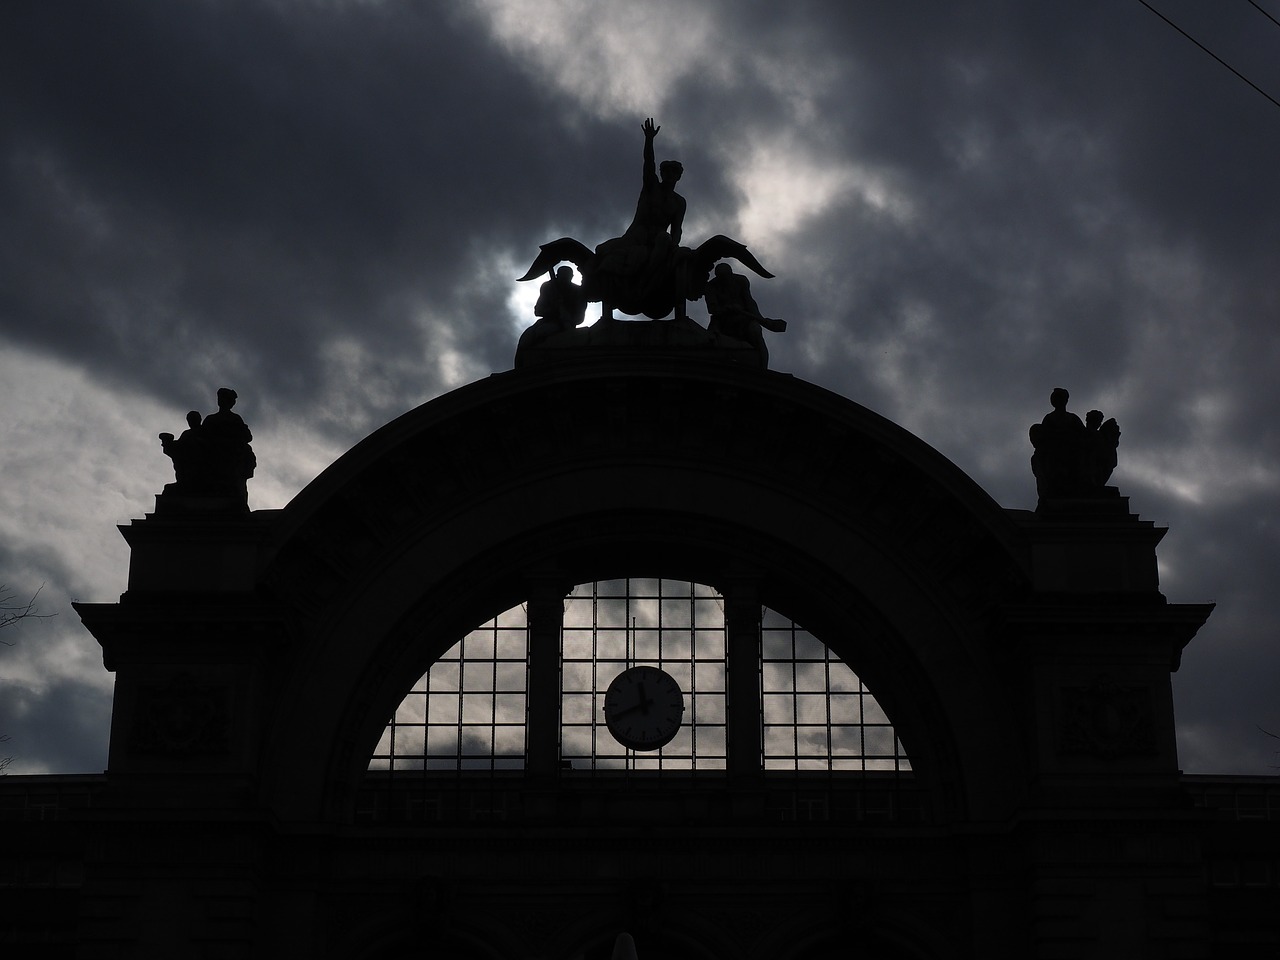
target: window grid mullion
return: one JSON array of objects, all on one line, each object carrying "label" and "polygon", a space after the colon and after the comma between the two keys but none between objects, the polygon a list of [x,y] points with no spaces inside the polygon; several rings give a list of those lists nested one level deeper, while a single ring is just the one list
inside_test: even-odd
[{"label": "window grid mullion", "polygon": [[[574,617],[572,656],[566,640],[567,622],[562,622],[559,667],[561,754],[589,772],[621,767],[621,771],[667,775],[687,769],[723,769],[725,691],[712,674],[726,670],[724,608],[715,590],[680,581],[629,578],[583,585],[572,598]],[[373,755],[370,769],[470,772],[521,767],[521,743],[527,752],[529,707],[527,616],[507,622],[505,613],[466,635],[438,661],[444,673],[428,670],[390,717],[382,755]],[[795,622],[763,608],[758,643],[761,761],[762,768],[882,771],[902,774],[912,769],[892,724],[885,719],[872,694],[856,673],[841,681],[846,665]],[[612,742],[601,720],[603,689],[617,669],[618,648],[620,639],[624,669],[644,659],[680,676],[686,691],[685,733],[653,754],[621,748]],[[513,629],[523,636],[524,685],[512,671],[521,663],[520,652],[503,647],[503,638]],[[582,625],[590,602],[590,642]],[[702,600],[718,607],[700,619]],[[685,600],[687,615],[666,605]],[[523,713],[506,716],[504,710],[522,703]],[[438,742],[432,733],[445,734],[451,726],[453,738]],[[717,709],[705,730],[702,722],[713,704]],[[688,632],[685,638],[675,647],[674,629]],[[568,697],[574,698],[573,713],[568,713]],[[474,699],[487,695],[488,707]]]}]

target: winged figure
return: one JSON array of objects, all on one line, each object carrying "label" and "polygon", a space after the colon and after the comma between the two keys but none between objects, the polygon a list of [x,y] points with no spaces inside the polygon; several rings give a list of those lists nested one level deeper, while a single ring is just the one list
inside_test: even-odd
[{"label": "winged figure", "polygon": [[680,245],[686,202],[674,189],[684,170],[678,161],[667,160],[656,169],[653,142],[660,128],[649,118],[643,125],[645,137],[641,191],[632,223],[620,237],[610,238],[592,249],[574,238],[564,237],[540,246],[540,253],[521,280],[526,281],[548,274],[559,262],[573,262],[582,276],[582,291],[589,302],[602,302],[602,318],[613,318],[613,310],[660,319],[674,312],[677,318],[686,318],[686,302],[701,298],[713,266],[722,259],[733,258],[764,278],[773,277],[740,241],[718,234],[694,248]]}]

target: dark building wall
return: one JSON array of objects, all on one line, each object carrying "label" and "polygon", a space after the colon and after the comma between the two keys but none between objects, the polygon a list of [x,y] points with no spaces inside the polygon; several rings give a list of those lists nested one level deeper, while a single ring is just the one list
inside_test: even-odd
[{"label": "dark building wall", "polygon": [[[433,944],[440,955],[568,957],[600,955],[620,928],[633,931],[644,955],[826,957],[855,942],[868,954],[895,957],[1221,956],[1222,919],[1260,888],[1211,885],[1206,872],[1232,838],[1191,801],[1176,764],[1169,674],[1210,607],[1169,604],[1158,591],[1154,550],[1162,532],[1129,513],[1123,497],[1054,514],[1004,510],[937,452],[865,408],[788,376],[657,353],[571,360],[491,377],[409,412],[352,449],[285,508],[217,522],[163,511],[122,528],[133,550],[128,591],[118,604],[78,604],[117,679],[110,766],[91,813],[77,814],[49,834],[84,852],[75,893],[78,915],[73,941],[85,956],[157,955],[178,945],[216,955],[390,956],[407,943]],[[414,809],[453,810],[439,817],[397,815],[394,799],[367,803],[366,761],[383,724],[408,685],[463,632],[524,599],[554,606],[574,582],[620,575],[687,577],[716,586],[737,618],[763,603],[802,622],[873,684],[913,760],[887,815],[871,816],[871,781],[784,782],[751,768],[748,749],[718,781],[609,789],[536,766],[481,804],[443,796]],[[1270,820],[1254,834],[1262,849],[1276,849]],[[1277,927],[1260,921],[1242,935],[1258,939]]]}]

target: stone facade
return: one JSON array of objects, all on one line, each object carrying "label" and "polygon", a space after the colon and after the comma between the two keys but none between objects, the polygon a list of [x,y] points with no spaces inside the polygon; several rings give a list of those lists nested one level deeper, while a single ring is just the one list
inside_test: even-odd
[{"label": "stone facade", "polygon": [[[1032,511],[1002,509],[938,452],[870,410],[790,376],[656,349],[640,354],[581,355],[493,376],[424,405],[382,428],[334,464],[284,508],[217,520],[158,513],[121,528],[132,549],[128,589],[118,603],[76,605],[117,679],[108,772],[101,777],[9,777],[0,786],[6,817],[23,823],[6,850],[5,882],[22,908],[3,935],[46,956],[270,956],[605,957],[618,930],[632,931],[642,957],[1229,957],[1272,955],[1279,940],[1280,794],[1274,781],[1181,776],[1175,750],[1170,674],[1212,606],[1169,603],[1159,591],[1155,549],[1164,531],[1130,513],[1125,498]],[[529,602],[531,630],[556,635],[559,600],[574,583],[622,575],[693,578],[723,593],[729,632],[751,649],[751,611],[765,604],[797,619],[870,682],[911,754],[913,774],[887,787],[871,778],[777,778],[759,769],[758,703],[730,694],[728,771],[717,777],[607,783],[568,777],[556,761],[553,669],[530,682],[528,766],[518,777],[431,781],[412,796],[370,790],[367,759],[403,691],[463,632],[517,603]]]}]

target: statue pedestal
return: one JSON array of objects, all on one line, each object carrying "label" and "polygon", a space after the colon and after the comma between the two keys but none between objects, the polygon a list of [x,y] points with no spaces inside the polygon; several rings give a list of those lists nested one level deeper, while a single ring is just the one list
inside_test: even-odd
[{"label": "statue pedestal", "polygon": [[1107,487],[1105,496],[1094,498],[1042,499],[1034,513],[1024,514],[1023,526],[1030,535],[1034,584],[1037,591],[1049,593],[1159,594],[1155,548],[1168,530],[1129,512],[1129,498],[1120,496],[1116,487]]},{"label": "statue pedestal", "polygon": [[1067,519],[1098,520],[1106,518],[1125,520],[1130,518],[1127,497],[1121,497],[1118,487],[1106,486],[1097,490],[1095,494],[1087,497],[1039,497],[1035,513],[1039,516],[1054,519]]},{"label": "statue pedestal", "polygon": [[626,351],[630,353],[648,350],[678,350],[690,352],[704,358],[759,367],[763,366],[760,355],[750,344],[733,338],[711,333],[692,319],[647,321],[602,319],[589,326],[552,334],[541,338],[522,338],[516,354],[516,366],[522,368],[583,356],[584,352],[599,353]]},{"label": "statue pedestal", "polygon": [[[279,511],[259,511],[251,515],[247,509],[233,510],[234,501],[211,498],[192,498],[207,503],[210,513],[164,512],[158,508],[164,497],[157,496],[158,513],[119,528],[131,548],[128,591],[135,598],[141,595],[176,594],[187,597],[208,594],[252,592],[260,545],[270,529],[271,520]],[[214,513],[215,503],[228,513]]]},{"label": "statue pedestal", "polygon": [[177,483],[166,484],[162,493],[156,495],[156,507],[154,515],[170,519],[214,519],[237,518],[248,516],[247,494],[237,495],[192,495],[177,489]]}]

